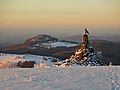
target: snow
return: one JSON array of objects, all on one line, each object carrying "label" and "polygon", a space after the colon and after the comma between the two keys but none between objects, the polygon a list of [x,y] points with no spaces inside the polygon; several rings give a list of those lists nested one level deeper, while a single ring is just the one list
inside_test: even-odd
[{"label": "snow", "polygon": [[53,68],[41,68],[35,69],[37,68],[27,69],[18,68],[16,69],[0,69],[0,90],[120,90],[120,66],[95,66],[93,67],[71,67]]},{"label": "snow", "polygon": [[36,47],[28,47],[28,49],[36,49]]},{"label": "snow", "polygon": [[76,44],[68,42],[62,42],[58,41],[56,42],[52,42],[42,43],[42,45],[40,44],[35,44],[34,47],[37,47],[41,45],[42,46],[46,48],[54,48],[62,46],[69,47],[79,46],[77,45],[79,44]]},{"label": "snow", "polygon": [[[3,64],[3,62],[6,66],[7,68],[8,62],[10,67],[10,64],[14,64],[18,62],[19,61],[35,61],[36,63],[36,64],[40,65],[40,62],[43,61],[46,65],[50,66],[54,65],[54,63],[50,61],[53,59],[57,59],[53,57],[43,56],[34,55],[26,54],[22,55],[14,54],[4,54],[4,52],[2,56],[2,53],[0,53],[1,57],[0,55],[0,68],[2,68]],[[57,60],[59,61],[58,58]],[[4,66],[4,68],[5,68],[5,67]]]},{"label": "snow", "polygon": [[77,46],[79,44],[74,44],[67,42],[61,42],[57,41],[59,42],[50,43],[49,45],[51,45],[51,47],[55,47],[62,46],[70,47]]}]

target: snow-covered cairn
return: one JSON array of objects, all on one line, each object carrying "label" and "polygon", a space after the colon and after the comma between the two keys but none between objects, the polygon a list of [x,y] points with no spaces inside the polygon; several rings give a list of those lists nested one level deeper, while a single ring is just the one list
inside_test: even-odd
[{"label": "snow-covered cairn", "polygon": [[76,55],[73,55],[68,59],[62,61],[56,64],[58,66],[72,66],[76,65],[85,66],[101,66],[102,64],[100,58],[101,54],[100,56],[101,53],[97,52],[94,51],[93,47],[90,46],[89,38],[88,37],[89,33],[85,27],[85,30],[82,36],[82,43],[81,48],[76,51],[75,54]]}]

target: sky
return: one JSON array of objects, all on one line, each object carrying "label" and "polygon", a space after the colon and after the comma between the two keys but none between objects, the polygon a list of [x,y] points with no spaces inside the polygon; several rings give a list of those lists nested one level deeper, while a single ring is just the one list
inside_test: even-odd
[{"label": "sky", "polygon": [[12,36],[23,35],[28,35],[26,36],[33,35],[40,33],[43,33],[48,34],[61,36],[74,35],[78,34],[82,32],[84,28],[88,28],[88,29],[91,33],[96,35],[100,34],[112,34],[110,33],[116,34],[120,33],[120,0],[0,0],[0,35],[7,34],[8,34]]}]

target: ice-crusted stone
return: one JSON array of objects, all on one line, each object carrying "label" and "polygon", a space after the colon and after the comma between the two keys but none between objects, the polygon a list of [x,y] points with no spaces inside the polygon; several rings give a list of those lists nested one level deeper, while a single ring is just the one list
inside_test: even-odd
[{"label": "ice-crusted stone", "polygon": [[80,66],[101,66],[102,64],[100,58],[102,58],[102,52],[98,51],[100,52],[95,52],[92,46],[90,46],[89,38],[88,37],[89,33],[86,28],[85,31],[82,36],[82,44],[80,48],[76,51],[74,55],[73,55],[68,59],[62,61],[56,64],[58,66],[66,66],[64,65],[69,66],[74,66],[74,64],[76,64]]}]

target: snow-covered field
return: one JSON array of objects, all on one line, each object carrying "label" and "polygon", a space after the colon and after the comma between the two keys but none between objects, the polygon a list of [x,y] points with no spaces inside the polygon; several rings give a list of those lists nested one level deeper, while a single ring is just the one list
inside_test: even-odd
[{"label": "snow-covered field", "polygon": [[58,42],[53,42],[41,43],[43,44],[39,43],[34,45],[34,46],[28,48],[31,49],[36,49],[36,47],[42,47],[50,49],[50,48],[63,47],[72,47],[80,45],[78,44],[68,42],[56,41]]},{"label": "snow-covered field", "polygon": [[53,68],[38,68],[24,69],[20,68],[14,69],[0,69],[0,90],[120,90],[120,66],[107,66],[109,67],[104,66],[104,67],[97,66],[95,67],[71,67]]},{"label": "snow-covered field", "polygon": [[53,59],[54,59],[53,57],[39,56],[35,55],[31,55],[25,54],[27,55],[8,54],[0,53],[0,67],[2,67],[4,62],[4,65],[7,67],[4,69],[0,69],[0,90],[120,90],[120,66],[89,66],[85,67],[81,66],[77,67],[78,66],[68,67],[56,67],[40,68],[42,67],[36,68],[13,68],[15,67],[9,68],[10,62],[12,62],[11,65],[16,65],[12,63],[15,63],[19,61],[34,61],[39,65],[43,59],[45,63],[50,66],[54,64],[53,62],[49,62]]},{"label": "snow-covered field", "polygon": [[53,48],[61,46],[71,47],[78,46],[78,44],[75,44],[67,42],[63,42],[57,41],[58,42],[47,43],[43,43],[43,46],[47,46],[49,48]]},{"label": "snow-covered field", "polygon": [[21,55],[17,54],[10,54],[0,53],[0,68],[15,68],[15,64],[19,61],[35,61],[36,63],[36,64],[40,65],[41,61],[43,61],[46,65],[50,66],[54,65],[54,63],[50,61],[53,59],[55,59],[59,61],[59,60],[53,57],[43,56],[35,55],[25,54]]}]

